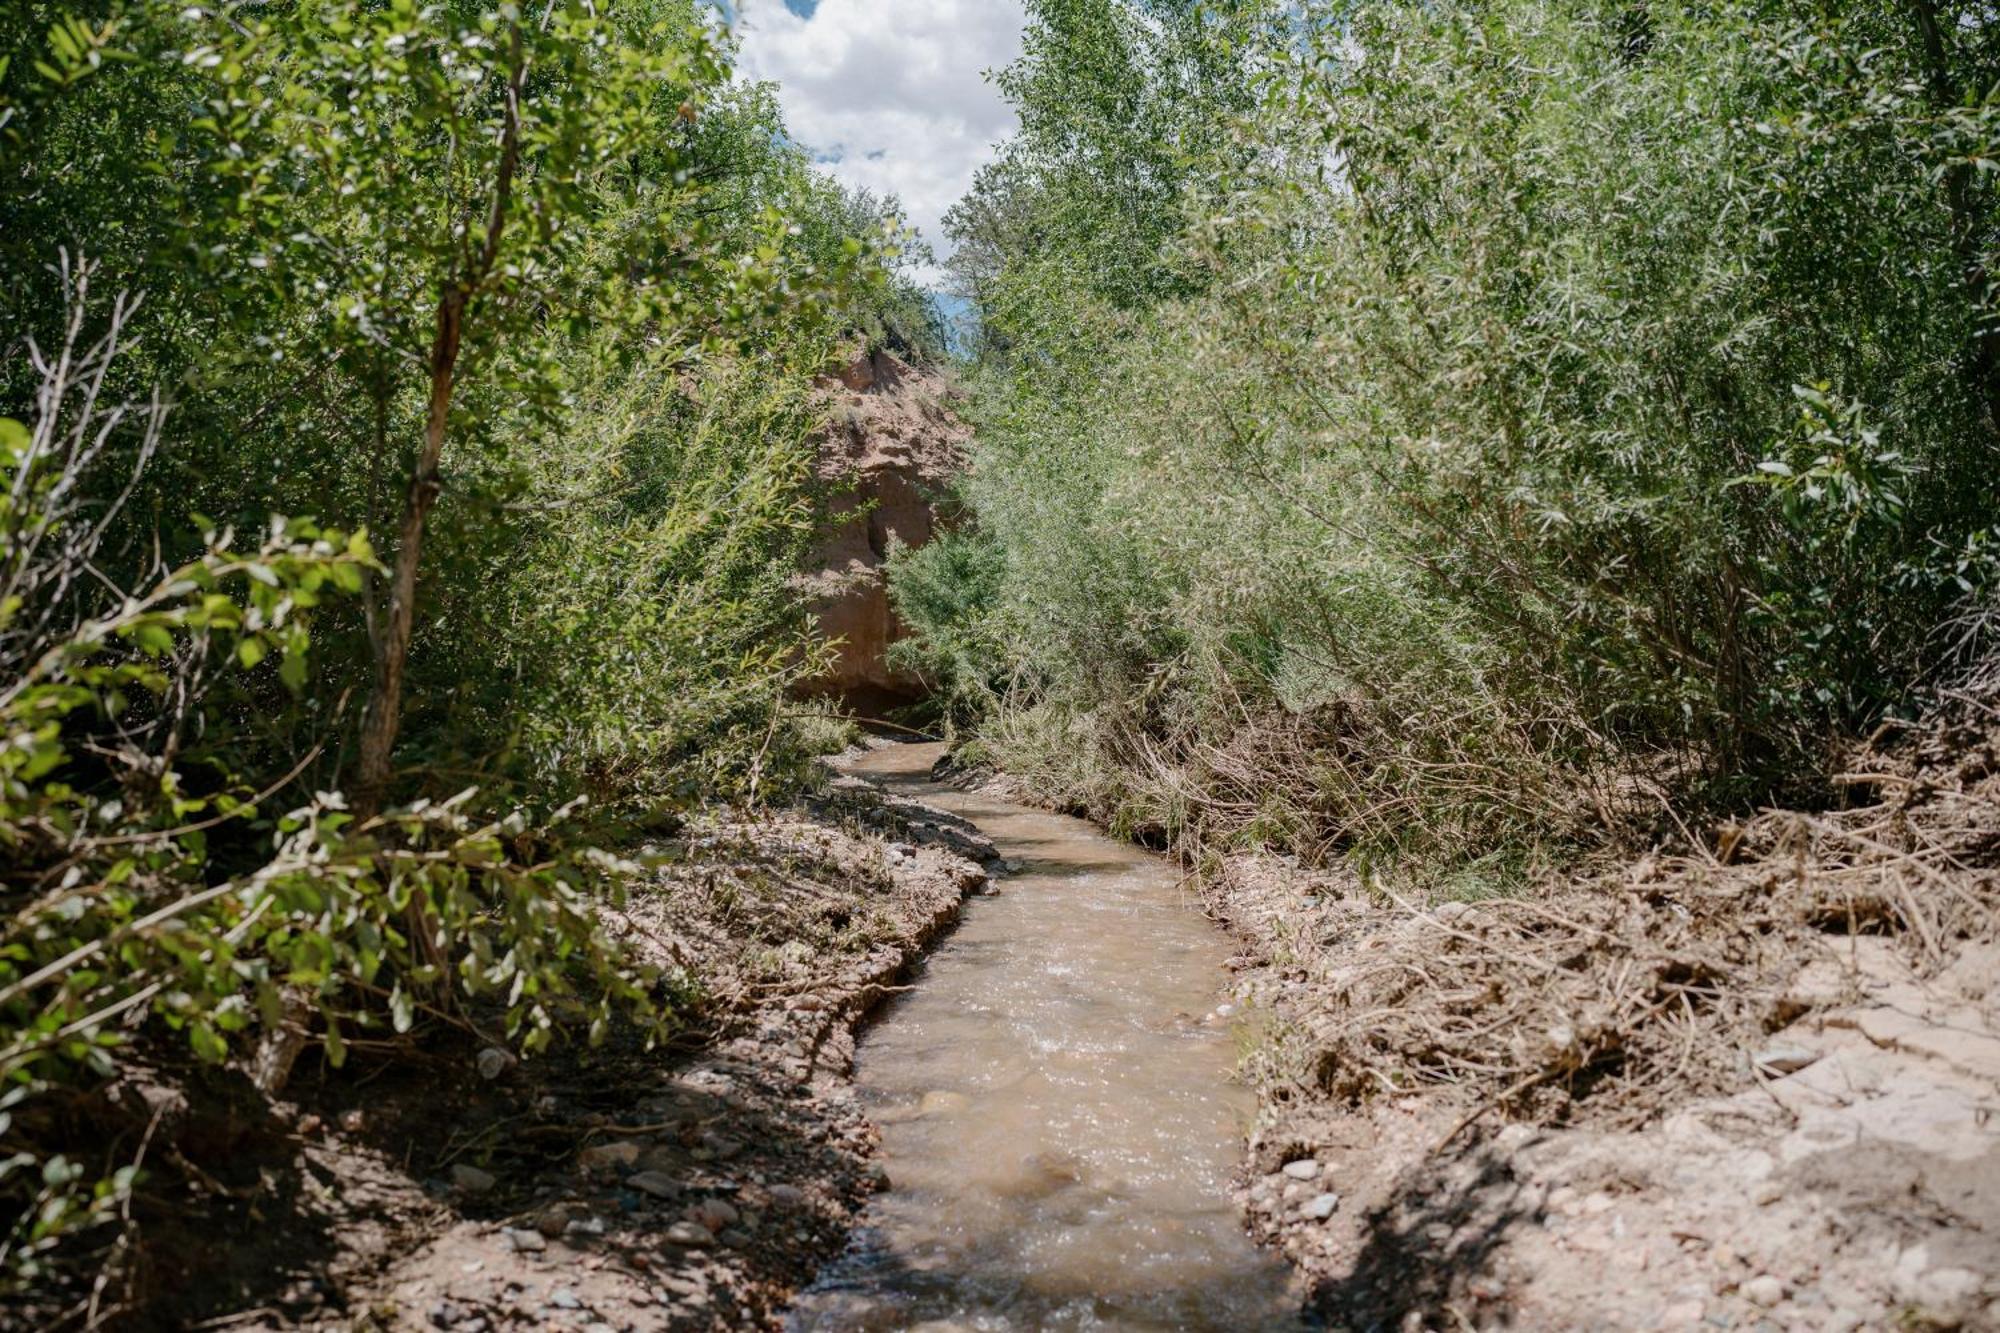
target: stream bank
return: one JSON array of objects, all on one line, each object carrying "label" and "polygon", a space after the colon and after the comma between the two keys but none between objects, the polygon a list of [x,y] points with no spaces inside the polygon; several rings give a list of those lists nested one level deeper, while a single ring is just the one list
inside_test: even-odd
[{"label": "stream bank", "polygon": [[[1200,896],[1243,942],[1233,999],[1259,1022],[1243,1068],[1260,1101],[1240,1186],[1253,1231],[1303,1274],[1311,1312],[1330,1326],[1357,1329],[1753,1330],[2000,1329],[2000,685],[1990,680],[1839,760],[1849,800],[1833,810],[1767,810],[1675,845],[1543,876],[1518,896],[1433,900],[1343,864],[1309,866],[1267,850],[1206,846],[1196,858]],[[966,775],[983,790],[1034,799],[1008,777]]]},{"label": "stream bank", "polygon": [[144,1237],[145,1279],[118,1326],[154,1329],[517,1330],[729,1330],[776,1326],[791,1296],[844,1248],[858,1212],[885,1181],[876,1159],[877,1134],[852,1091],[854,1030],[990,881],[993,848],[964,821],[842,777],[824,795],[778,810],[715,809],[657,844],[634,848],[624,904],[602,908],[607,928],[664,971],[699,984],[685,999],[689,1024],[665,1051],[617,1036],[519,1061],[437,1025],[400,1043],[352,1043],[345,1071],[308,1057],[279,1105],[232,1093],[231,1072],[187,1073],[114,1091],[158,1120],[152,1148],[203,1185],[178,1204],[186,1227]]}]

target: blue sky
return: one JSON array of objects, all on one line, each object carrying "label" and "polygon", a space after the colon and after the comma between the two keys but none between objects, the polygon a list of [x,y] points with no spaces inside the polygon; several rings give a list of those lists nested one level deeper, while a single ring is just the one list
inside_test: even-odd
[{"label": "blue sky", "polygon": [[[1018,55],[1022,22],[1020,0],[736,0],[733,26],[741,42],[739,65],[743,77],[776,82],[790,133],[842,182],[901,198],[912,222],[942,257],[947,245],[940,226],[943,213],[969,187],[974,173],[1015,126],[1011,111],[983,75]],[[935,282],[935,271],[918,275]]]}]

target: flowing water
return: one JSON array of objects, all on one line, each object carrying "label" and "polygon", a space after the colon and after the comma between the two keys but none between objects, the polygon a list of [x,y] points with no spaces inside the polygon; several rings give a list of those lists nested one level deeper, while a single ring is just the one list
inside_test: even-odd
[{"label": "flowing water", "polygon": [[1237,1050],[1228,1030],[1197,1021],[1220,1001],[1226,942],[1184,899],[1163,859],[1104,837],[1086,823],[927,782],[938,745],[896,745],[872,752],[853,769],[973,822],[1020,869],[998,879],[999,895],[970,900],[963,922],[861,1042],[856,1069],[865,1106],[882,1129],[890,1189],[876,1198],[852,1248],[801,1298],[789,1326],[798,1333],[845,1333],[849,1330],[1296,1330],[1295,1299],[1282,1266],[1250,1245],[1226,1189],[1252,1106],[1248,1093],[1230,1081]]}]

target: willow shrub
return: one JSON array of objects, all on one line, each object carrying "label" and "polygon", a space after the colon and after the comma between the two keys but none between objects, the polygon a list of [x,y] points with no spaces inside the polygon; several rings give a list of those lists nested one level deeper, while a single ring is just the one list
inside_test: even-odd
[{"label": "willow shrub", "polygon": [[1934,631],[1991,572],[1982,553],[1995,513],[1996,422],[1986,283],[1996,40],[1985,20],[1911,3],[1848,6],[1805,18],[1751,4],[1618,6],[1578,0],[1512,0],[1498,5],[1368,3],[1277,6],[1230,76],[1262,93],[1257,114],[1217,118],[1207,137],[1227,148],[1182,157],[1180,230],[1155,258],[1198,290],[1117,311],[1031,223],[1044,207],[1071,218],[1080,198],[1044,199],[1108,133],[1095,121],[1025,143],[965,217],[1015,219],[979,262],[989,333],[978,380],[982,441],[967,493],[989,551],[977,634],[917,599],[918,644],[994,643],[981,673],[1003,700],[1071,723],[986,730],[1027,744],[1101,746],[1107,806],[1150,801],[1159,820],[1309,850],[1418,851],[1454,864],[1686,805],[1810,793],[1833,744],[1901,706],[1935,661]]},{"label": "willow shrub", "polygon": [[[806,451],[812,380],[848,327],[908,328],[909,294],[887,271],[894,205],[843,194],[784,134],[770,91],[735,83],[710,9],[694,0],[511,4],[104,5],[87,23],[55,0],[0,7],[0,467],[0,901],[0,1300],[84,1283],[148,1194],[123,1149],[77,1143],[73,1107],[139,1061],[237,1063],[269,1091],[308,1036],[337,1070],[361,1033],[377,1044],[441,1016],[530,1052],[565,1036],[595,1041],[621,1013],[649,1035],[673,1023],[700,981],[638,969],[597,923],[634,868],[598,849],[634,835],[622,818],[769,790],[791,747],[778,707],[786,681],[811,666],[784,573],[812,519]],[[360,701],[379,687],[396,564],[415,572],[393,785],[354,783]]]}]

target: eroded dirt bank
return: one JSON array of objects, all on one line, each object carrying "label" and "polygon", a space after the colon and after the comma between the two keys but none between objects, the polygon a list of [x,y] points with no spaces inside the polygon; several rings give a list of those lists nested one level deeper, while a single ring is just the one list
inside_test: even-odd
[{"label": "eroded dirt bank", "polygon": [[857,1210],[882,1183],[874,1129],[861,1114],[850,1081],[855,1027],[987,881],[992,847],[962,820],[841,778],[825,798],[781,813],[707,818],[652,849],[658,866],[639,873],[614,928],[661,965],[702,978],[692,1029],[668,1052],[618,1046],[516,1062],[475,1042],[395,1046],[374,1070],[364,1042],[339,1077],[302,1067],[291,1102],[270,1118],[247,1102],[239,1119],[177,1101],[154,1145],[209,1186],[188,1202],[180,1234],[149,1238],[149,1298],[127,1326],[495,1331],[505,1329],[740,1329],[774,1325],[787,1298],[843,1247]]}]

